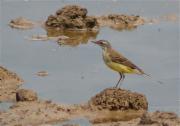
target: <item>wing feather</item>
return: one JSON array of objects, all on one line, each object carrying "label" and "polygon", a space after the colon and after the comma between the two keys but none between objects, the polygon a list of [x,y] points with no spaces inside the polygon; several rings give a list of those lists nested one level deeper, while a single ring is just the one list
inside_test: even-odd
[{"label": "wing feather", "polygon": [[136,69],[142,74],[146,74],[142,71],[144,70],[142,70],[134,64],[129,60],[122,55],[120,54],[116,51],[112,49],[110,49],[108,50],[109,54],[110,57],[112,62],[119,63],[128,67],[132,69]]}]

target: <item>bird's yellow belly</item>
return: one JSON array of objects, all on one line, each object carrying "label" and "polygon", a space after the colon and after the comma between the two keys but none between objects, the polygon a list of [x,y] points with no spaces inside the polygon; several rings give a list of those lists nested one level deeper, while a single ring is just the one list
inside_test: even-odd
[{"label": "bird's yellow belly", "polygon": [[135,73],[135,70],[130,68],[131,67],[124,66],[124,65],[112,62],[109,62],[105,63],[108,67],[115,71],[123,73]]}]

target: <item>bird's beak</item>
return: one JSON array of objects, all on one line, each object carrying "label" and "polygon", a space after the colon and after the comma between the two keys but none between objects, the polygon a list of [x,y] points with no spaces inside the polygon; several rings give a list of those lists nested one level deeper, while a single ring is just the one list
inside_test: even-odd
[{"label": "bird's beak", "polygon": [[95,44],[99,44],[98,41],[90,41]]}]

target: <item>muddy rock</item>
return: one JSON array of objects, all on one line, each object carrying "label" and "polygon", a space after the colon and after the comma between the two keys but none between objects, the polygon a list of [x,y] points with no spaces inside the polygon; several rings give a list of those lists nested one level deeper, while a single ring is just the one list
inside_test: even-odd
[{"label": "muddy rock", "polygon": [[148,108],[148,103],[145,96],[141,94],[118,88],[107,88],[95,96],[91,98],[91,100],[89,102],[90,107],[93,109],[104,110],[102,109],[113,110],[147,110]]},{"label": "muddy rock", "polygon": [[145,22],[145,20],[141,17],[137,15],[132,15],[116,14],[110,14],[108,15],[97,17],[97,20],[100,26],[108,26],[114,29],[119,30],[128,29],[130,30],[135,28],[140,25],[143,25]]},{"label": "muddy rock", "polygon": [[180,118],[178,118],[178,117],[175,113],[169,112],[163,112],[157,111],[153,113],[145,113],[141,118],[139,122],[139,126],[149,125],[156,126],[176,126],[180,125]]},{"label": "muddy rock", "polygon": [[3,101],[15,101],[15,99],[16,97],[15,98],[16,91],[23,82],[23,81],[16,73],[12,72],[9,70],[1,66],[0,67],[0,99],[1,103]]},{"label": "muddy rock", "polygon": [[98,24],[96,18],[88,16],[87,15],[87,9],[79,6],[73,5],[68,5],[57,11],[55,15],[50,15],[45,23],[46,27],[51,28],[56,28],[62,30],[68,30],[66,29],[73,30],[91,30],[98,27]]},{"label": "muddy rock", "polygon": [[76,17],[80,17],[85,18],[87,14],[88,10],[87,12],[87,9],[79,6],[73,5],[68,5],[70,6],[66,6],[56,12],[56,15],[60,15],[72,18],[73,19],[78,18]]},{"label": "muddy rock", "polygon": [[139,124],[145,125],[146,124],[150,124],[148,125],[153,124],[158,122],[154,120],[153,120],[149,114],[148,113],[144,113],[143,116],[142,116],[140,121]]},{"label": "muddy rock", "polygon": [[37,93],[31,90],[23,89],[19,89],[16,93],[16,101],[36,101],[38,99],[37,94]]},{"label": "muddy rock", "polygon": [[24,29],[30,29],[34,27],[35,25],[36,24],[32,21],[31,21],[28,19],[21,17],[17,17],[19,18],[13,19],[11,20],[9,24],[9,26],[13,27],[11,28]]}]

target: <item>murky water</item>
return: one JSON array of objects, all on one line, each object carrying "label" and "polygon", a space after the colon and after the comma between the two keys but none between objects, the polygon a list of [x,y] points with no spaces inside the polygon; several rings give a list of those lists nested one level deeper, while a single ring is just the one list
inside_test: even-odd
[{"label": "murky water", "polygon": [[[100,15],[110,13],[114,13],[137,14],[146,17],[158,17],[163,15],[172,14],[178,15],[178,2],[175,0],[163,2],[162,0],[146,2],[142,0],[133,1],[133,0],[113,2],[109,2],[105,1],[101,2],[83,1],[76,2],[72,0],[62,1],[32,1],[24,2],[20,0],[1,0],[1,7],[2,12],[1,19],[1,51],[0,63],[4,66],[18,73],[25,81],[23,87],[32,89],[36,91],[42,99],[49,99],[56,102],[73,103],[86,102],[91,97],[105,88],[114,86],[118,79],[118,74],[105,66],[102,59],[101,49],[93,44],[86,42],[78,46],[73,47],[69,46],[60,46],[56,43],[51,41],[45,42],[34,42],[23,39],[24,37],[39,34],[47,34],[42,28],[38,28],[23,31],[9,28],[7,24],[12,19],[21,16],[32,20],[39,21],[45,20],[48,15],[55,13],[56,10],[68,4],[76,4],[81,5],[87,8],[90,15]],[[127,75],[122,88],[127,89],[145,94],[148,98],[150,111],[161,110],[168,111],[172,111],[179,113],[180,102],[179,85],[179,48],[179,31],[178,22],[161,22],[157,24],[146,24],[130,31],[119,31],[111,29],[107,27],[101,28],[98,34],[93,37],[92,38],[109,40],[114,48],[126,56],[146,72],[152,75],[156,79],[165,82],[162,85],[155,83],[148,79],[135,75]],[[49,76],[45,77],[40,77],[36,75],[37,72],[43,70],[48,71]]]}]

